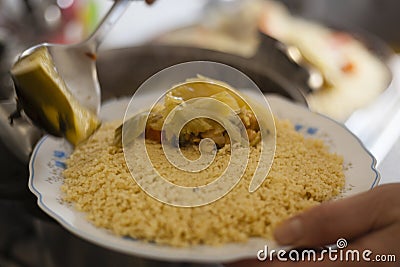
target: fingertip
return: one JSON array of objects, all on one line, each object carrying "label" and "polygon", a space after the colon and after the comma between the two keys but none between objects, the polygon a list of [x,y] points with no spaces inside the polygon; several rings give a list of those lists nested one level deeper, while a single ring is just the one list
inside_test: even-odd
[{"label": "fingertip", "polygon": [[299,216],[295,216],[295,217],[289,219],[289,220],[285,221],[275,229],[274,233],[274,237],[278,244],[283,245],[291,245],[295,243],[302,238],[304,231],[302,222]]}]

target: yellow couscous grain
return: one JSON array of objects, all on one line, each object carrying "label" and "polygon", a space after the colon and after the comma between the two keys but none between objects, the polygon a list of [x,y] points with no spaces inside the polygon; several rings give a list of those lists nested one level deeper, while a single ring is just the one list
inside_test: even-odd
[{"label": "yellow couscous grain", "polygon": [[[276,154],[270,173],[260,188],[255,193],[249,193],[248,188],[253,173],[258,163],[260,147],[251,147],[250,157],[246,171],[241,180],[230,193],[217,201],[205,206],[190,208],[176,207],[161,203],[144,193],[132,177],[126,165],[122,148],[113,146],[114,130],[117,124],[109,123],[104,125],[87,141],[77,147],[66,163],[68,167],[64,173],[64,199],[74,203],[76,208],[86,213],[88,218],[95,226],[108,229],[118,235],[175,246],[187,246],[199,244],[218,245],[230,242],[240,242],[252,237],[272,238],[272,231],[279,222],[310,207],[331,199],[339,194],[344,185],[343,161],[342,157],[329,152],[329,148],[321,140],[306,139],[296,131],[290,122],[276,120],[277,134]],[[167,163],[159,143],[147,142],[147,149],[153,164],[162,175],[175,184],[189,186],[194,186],[208,183],[217,178],[229,163],[230,149],[229,144],[218,151],[215,162],[206,170],[199,173],[182,174],[182,171]],[[195,149],[185,148],[183,152],[188,158],[193,157],[199,152]]]}]

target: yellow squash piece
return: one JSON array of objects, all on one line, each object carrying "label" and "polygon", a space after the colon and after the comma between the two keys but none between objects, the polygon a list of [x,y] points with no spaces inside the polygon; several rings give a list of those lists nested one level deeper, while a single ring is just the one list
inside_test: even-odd
[{"label": "yellow squash piece", "polygon": [[81,105],[68,89],[65,83],[58,73],[55,67],[51,57],[46,47],[40,47],[29,55],[22,58],[12,67],[11,71],[16,87],[17,96],[25,112],[31,120],[41,128],[53,135],[65,138],[74,145],[78,144],[86,139],[97,129],[100,124],[99,120],[95,114]]}]

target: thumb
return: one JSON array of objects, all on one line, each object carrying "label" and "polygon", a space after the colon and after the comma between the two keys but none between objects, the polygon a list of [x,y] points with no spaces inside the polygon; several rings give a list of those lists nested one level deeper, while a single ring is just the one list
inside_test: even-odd
[{"label": "thumb", "polygon": [[356,238],[369,231],[391,224],[395,218],[385,215],[384,217],[381,213],[390,209],[389,205],[393,205],[393,199],[389,199],[390,196],[397,195],[400,189],[400,185],[392,186],[380,186],[368,192],[344,199],[325,203],[311,209],[292,218],[277,227],[274,234],[276,241],[282,245],[289,245],[297,247],[312,247],[335,243],[338,237],[350,240]]}]

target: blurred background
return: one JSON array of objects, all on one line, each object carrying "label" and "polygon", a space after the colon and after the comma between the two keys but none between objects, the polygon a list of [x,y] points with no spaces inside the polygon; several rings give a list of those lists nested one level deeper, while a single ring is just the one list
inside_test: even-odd
[{"label": "blurred background", "polygon": [[[136,87],[150,75],[163,68],[182,61],[205,59],[219,61],[233,65],[248,74],[265,92],[280,94],[343,123],[358,136],[377,159],[383,183],[400,181],[400,175],[396,167],[400,154],[400,58],[396,53],[400,52],[400,31],[399,0],[287,0],[278,1],[256,0],[157,0],[151,7],[140,1],[133,1],[131,7],[112,30],[100,48],[98,68],[104,99],[127,94],[130,88]],[[112,266],[129,264],[133,266],[193,266],[189,264],[168,264],[130,257],[95,246],[71,235],[38,209],[35,198],[27,188],[28,170],[27,155],[40,134],[23,125],[16,131],[8,126],[8,116],[12,110],[15,96],[9,69],[17,57],[24,49],[41,42],[76,43],[88,37],[112,4],[112,0],[0,0],[0,169],[0,266],[10,267],[19,266],[33,267],[44,266]],[[23,155],[17,145],[28,147],[28,151]],[[15,139],[10,139],[10,131]]]}]

